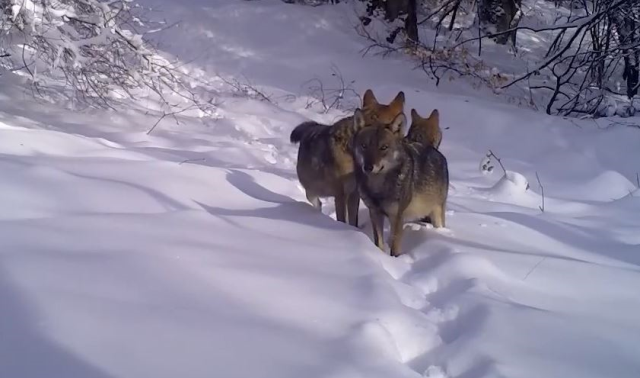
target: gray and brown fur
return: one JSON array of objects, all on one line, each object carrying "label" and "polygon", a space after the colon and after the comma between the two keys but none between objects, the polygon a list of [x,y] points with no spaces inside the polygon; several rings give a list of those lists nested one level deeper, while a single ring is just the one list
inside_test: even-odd
[{"label": "gray and brown fur", "polygon": [[433,110],[429,117],[425,118],[419,115],[415,109],[411,109],[411,124],[407,134],[407,138],[409,141],[421,143],[433,146],[434,148],[438,149],[442,140],[442,132],[439,123],[439,113],[437,109]]},{"label": "gray and brown fur", "polygon": [[449,184],[449,177],[447,160],[437,149],[428,144],[412,142],[403,137],[401,130],[405,120],[404,115],[400,115],[389,127],[380,125],[362,128],[356,135],[354,141],[354,153],[356,164],[355,172],[360,196],[370,212],[374,242],[380,249],[384,250],[383,228],[385,216],[389,219],[391,228],[391,255],[396,256],[400,255],[404,223],[430,216],[435,227],[445,227],[445,209]]},{"label": "gray and brown fur", "polygon": [[350,225],[357,226],[358,220],[359,197],[353,173],[354,167],[352,146],[353,138],[357,131],[372,123],[389,123],[399,114],[403,113],[405,100],[403,92],[399,92],[393,101],[387,105],[379,103],[371,90],[367,90],[364,95],[362,110],[357,109],[352,116],[340,120],[332,125],[324,125],[313,121],[303,123],[294,128],[290,136],[290,142],[300,144],[297,163],[297,175],[306,192],[306,196],[310,203],[321,210],[320,198],[327,197],[335,197],[336,217],[338,221],[346,222],[347,218]]}]

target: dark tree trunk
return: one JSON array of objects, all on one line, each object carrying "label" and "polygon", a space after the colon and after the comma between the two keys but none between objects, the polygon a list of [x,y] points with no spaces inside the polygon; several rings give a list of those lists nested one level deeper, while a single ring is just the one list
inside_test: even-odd
[{"label": "dark tree trunk", "polygon": [[417,23],[417,0],[409,0],[407,10],[407,16],[405,20],[405,30],[410,43],[415,44],[419,42],[418,28]]},{"label": "dark tree trunk", "polygon": [[[417,0],[362,0],[367,3],[367,15],[370,17],[377,8],[383,11],[387,21],[391,22],[402,16],[406,16],[405,20],[404,27],[394,30],[387,39],[388,42],[392,43],[400,31],[404,30],[411,44],[420,42],[419,41],[417,22]],[[367,25],[371,20],[366,18],[361,21]]]},{"label": "dark tree trunk", "polygon": [[[491,28],[493,33],[502,33],[513,28],[517,27],[520,20],[520,12],[521,0],[478,0],[478,17],[480,28],[487,29]],[[516,31],[511,32],[498,35],[493,39],[499,44],[506,44],[510,39],[515,47],[516,37]]]},{"label": "dark tree trunk", "polygon": [[[640,4],[630,2],[620,7],[611,18],[611,21],[615,27],[620,45],[625,46],[633,46],[640,41],[640,23],[636,20],[640,13]],[[633,98],[638,92],[640,68],[640,52],[637,46],[623,49],[624,59],[623,78],[626,82],[626,92],[629,99]]]}]

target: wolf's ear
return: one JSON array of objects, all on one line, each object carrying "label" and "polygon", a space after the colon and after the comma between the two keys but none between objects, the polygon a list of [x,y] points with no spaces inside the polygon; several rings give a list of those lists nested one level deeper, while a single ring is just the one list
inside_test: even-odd
[{"label": "wolf's ear", "polygon": [[439,111],[436,109],[434,109],[430,115],[427,119],[428,123],[439,127]]},{"label": "wolf's ear", "polygon": [[388,129],[391,131],[395,134],[402,134],[404,130],[405,122],[406,124],[406,118],[404,114],[400,113],[392,122],[389,126],[388,124]]},{"label": "wolf's ear", "polygon": [[369,107],[371,106],[378,105],[379,103],[376,98],[371,89],[367,89],[363,97],[363,108]]},{"label": "wolf's ear", "polygon": [[428,119],[434,120],[435,122],[439,122],[439,113],[438,109],[434,109],[431,113]]},{"label": "wolf's ear", "polygon": [[365,119],[364,114],[360,108],[359,108],[355,110],[353,118],[353,127],[355,130],[359,130],[365,127]]},{"label": "wolf's ear", "polygon": [[411,112],[411,118],[412,122],[415,122],[421,119],[422,118],[417,112],[415,109],[412,109]]},{"label": "wolf's ear", "polygon": [[404,108],[405,99],[405,95],[403,91],[399,91],[397,95],[388,106],[395,112],[399,113],[403,112]]}]

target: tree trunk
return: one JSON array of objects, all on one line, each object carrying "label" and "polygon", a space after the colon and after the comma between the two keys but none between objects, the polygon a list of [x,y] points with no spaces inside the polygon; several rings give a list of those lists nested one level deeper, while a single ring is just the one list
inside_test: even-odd
[{"label": "tree trunk", "polygon": [[[619,44],[625,46],[631,46],[640,41],[640,26],[635,16],[640,15],[640,5],[629,2],[623,5],[616,11],[611,20],[616,29]],[[626,91],[629,99],[633,98],[638,92],[638,87],[640,84],[640,55],[637,47],[623,50],[624,58],[623,78],[626,82]]]},{"label": "tree trunk", "polygon": [[413,44],[418,44],[419,40],[417,21],[417,0],[408,0],[407,15],[405,21],[405,30],[410,43]]},{"label": "tree trunk", "polygon": [[[480,27],[490,34],[502,33],[513,28],[517,27],[520,20],[520,12],[521,0],[478,0],[478,18]],[[506,44],[510,39],[515,46],[516,38],[516,31],[511,32],[498,35],[493,39],[499,44]]]},{"label": "tree trunk", "polygon": [[[401,16],[405,16],[404,27],[394,30],[387,39],[388,42],[393,43],[399,31],[404,30],[411,44],[419,42],[417,22],[417,0],[364,0],[367,4],[367,12],[368,16],[372,16],[374,11],[377,9],[383,10],[386,20],[392,22]],[[367,24],[371,20],[362,20]]]}]

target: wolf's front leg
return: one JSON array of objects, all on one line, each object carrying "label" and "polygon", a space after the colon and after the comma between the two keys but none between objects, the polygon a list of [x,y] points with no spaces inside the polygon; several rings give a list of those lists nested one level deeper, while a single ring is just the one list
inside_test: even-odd
[{"label": "wolf's front leg", "polygon": [[320,211],[322,210],[322,204],[319,197],[312,193],[307,190],[306,193],[306,197],[308,200],[312,205],[313,206]]},{"label": "wolf's front leg", "polygon": [[391,256],[398,257],[401,253],[401,248],[403,232],[403,212],[399,210],[396,214],[392,214],[389,218],[390,219],[391,233]]},{"label": "wolf's front leg", "polygon": [[347,214],[350,226],[358,227],[358,214],[360,199],[358,191],[354,189],[347,197]]},{"label": "wolf's front leg", "polygon": [[445,205],[443,202],[443,204],[436,206],[432,214],[434,227],[439,228],[441,228],[446,227],[445,218]]},{"label": "wolf's front leg", "polygon": [[343,186],[342,185],[338,188],[336,188],[335,201],[336,218],[340,222],[346,223],[346,216],[347,204]]},{"label": "wolf's front leg", "polygon": [[376,210],[370,209],[370,219],[372,227],[374,242],[376,246],[384,252],[384,241],[383,236],[384,218],[383,214]]}]

